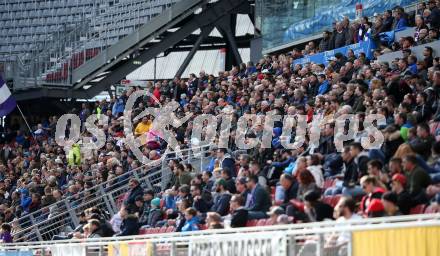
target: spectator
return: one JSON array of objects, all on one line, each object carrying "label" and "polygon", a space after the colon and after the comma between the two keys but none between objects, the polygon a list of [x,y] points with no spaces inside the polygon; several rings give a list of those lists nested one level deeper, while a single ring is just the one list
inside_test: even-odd
[{"label": "spectator", "polygon": [[11,226],[9,224],[5,223],[4,222],[1,226],[0,235],[0,239],[2,243],[12,243],[13,241],[13,239],[11,233]]},{"label": "spectator", "polygon": [[206,195],[206,193],[209,193],[209,198],[210,196],[210,192],[208,192],[204,193],[205,196],[202,195],[202,193],[201,189],[199,185],[192,185],[191,188],[191,195],[193,198],[193,208],[195,208],[198,212],[203,213],[204,213],[208,212],[212,205],[212,202],[208,201],[208,199]]},{"label": "spectator", "polygon": [[146,116],[142,118],[142,121],[137,124],[135,131],[135,136],[137,136],[146,135],[150,130],[152,126],[152,121],[147,117],[149,116]]},{"label": "spectator", "polygon": [[[336,218],[336,222],[344,222],[352,220],[359,220],[363,218],[361,216],[355,213],[356,207],[356,202],[350,197],[342,197],[339,201],[335,207],[334,216]],[[347,243],[351,240],[350,232],[344,232],[332,235],[327,241],[327,245],[342,245]]]},{"label": "spectator", "polygon": [[216,184],[216,194],[214,198],[214,202],[211,208],[211,211],[216,212],[222,216],[226,216],[229,211],[229,202],[231,198],[231,194],[229,192],[226,187],[227,185],[226,181],[223,179],[219,179]]},{"label": "spectator", "polygon": [[333,49],[332,44],[331,35],[330,31],[327,31],[327,30],[323,32],[323,37],[320,42],[318,47],[321,52],[324,52]]},{"label": "spectator", "polygon": [[95,219],[90,219],[92,220],[89,220],[88,224],[83,227],[87,229],[89,229],[88,232],[87,238],[98,238],[102,237],[101,234],[102,230],[101,229],[101,225],[99,220]]},{"label": "spectator", "polygon": [[139,231],[139,220],[136,214],[130,214],[126,211],[122,211],[121,213],[122,223],[120,227],[121,232],[115,235],[118,236],[127,236],[138,235]]},{"label": "spectator", "polygon": [[266,217],[266,213],[269,209],[271,205],[270,195],[268,193],[262,186],[258,184],[258,178],[254,175],[247,178],[247,185],[249,193],[247,195],[246,203],[245,205],[249,212],[248,217],[250,219],[261,219]]},{"label": "spectator", "polygon": [[285,212],[283,208],[277,206],[273,206],[267,214],[269,216],[269,220],[271,225],[275,225],[279,224],[278,221],[278,217],[282,215],[284,215]]},{"label": "spectator", "polygon": [[393,192],[387,192],[383,194],[382,198],[382,202],[386,216],[395,216],[402,215],[402,214],[399,209],[398,204],[398,195]]},{"label": "spectator", "polygon": [[403,174],[397,173],[393,175],[391,184],[392,190],[397,196],[397,205],[402,213],[403,214],[409,214],[411,209],[414,205],[412,201],[412,199],[410,195],[405,188],[406,188],[406,178]]},{"label": "spectator", "polygon": [[403,158],[403,163],[404,169],[406,173],[407,179],[407,183],[408,191],[415,204],[419,204],[426,203],[427,201],[425,190],[431,183],[431,179],[427,172],[420,168],[417,158],[413,155],[408,155]]},{"label": "spectator", "polygon": [[245,199],[240,195],[233,195],[231,199],[230,204],[231,214],[230,225],[232,228],[245,227],[247,223],[248,219],[248,210],[244,207],[245,203]]},{"label": "spectator", "polygon": [[316,191],[309,191],[305,194],[304,199],[305,204],[304,206],[304,210],[307,216],[307,220],[310,222],[322,221],[327,220],[332,220],[333,218],[333,207],[327,204],[320,201],[321,195],[318,191],[314,190]]},{"label": "spectator", "polygon": [[227,169],[223,169],[221,173],[222,179],[225,180],[226,183],[226,187],[228,191],[232,194],[234,194],[236,191],[235,182],[230,175],[231,171]]},{"label": "spectator", "polygon": [[186,221],[183,227],[182,228],[182,232],[196,231],[199,230],[198,223],[199,225],[199,220],[197,216],[197,211],[193,208],[189,208],[185,210],[185,219]]},{"label": "spectator", "polygon": [[366,213],[367,213],[369,218],[382,217],[385,215],[385,209],[383,204],[381,200],[379,199],[372,199],[367,208]]},{"label": "spectator", "polygon": [[393,12],[394,22],[395,22],[393,26],[393,30],[395,31],[399,31],[407,27],[407,21],[404,15],[404,12],[399,8],[395,8],[395,9]]},{"label": "spectator", "polygon": [[224,148],[219,148],[217,151],[217,155],[218,167],[223,168],[221,169],[226,169],[231,171],[230,175],[233,177],[237,176],[236,175],[235,170],[235,162],[233,158],[228,154],[226,149]]},{"label": "spectator", "polygon": [[382,187],[383,185],[377,179],[375,176],[363,176],[360,181],[361,184],[364,191],[366,195],[363,197],[361,202],[360,209],[362,212],[367,213],[369,214],[368,209],[369,205],[373,199],[381,199],[383,193],[387,191]]},{"label": "spectator", "polygon": [[129,212],[133,212],[136,211],[137,207],[135,203],[136,198],[140,197],[141,199],[143,192],[143,190],[138,180],[133,178],[134,179],[130,179],[129,184],[130,189],[128,197],[126,201],[125,200],[125,205],[127,209]]},{"label": "spectator", "polygon": [[348,31],[344,29],[342,24],[339,22],[337,23],[336,24],[336,28],[333,34],[333,39],[332,39],[335,50],[337,48],[339,48],[349,44],[350,40],[350,38],[348,34]]},{"label": "spectator", "polygon": [[148,219],[146,224],[145,223],[141,223],[143,226],[144,224],[146,225],[150,227],[155,227],[158,221],[162,218],[163,214],[161,208],[160,210],[160,206],[161,202],[159,198],[155,198],[151,200],[151,207],[150,211],[148,215]]},{"label": "spectator", "polygon": [[190,185],[191,180],[192,178],[190,173],[186,171],[185,170],[184,166],[181,164],[177,164],[175,168],[174,169],[174,173],[176,177],[174,186],[176,187],[180,187],[182,185]]},{"label": "spectator", "polygon": [[430,0],[429,3],[430,14],[428,18],[429,19],[429,23],[431,27],[436,29],[440,29],[440,10],[437,5],[435,0]]},{"label": "spectator", "polygon": [[224,227],[222,223],[222,221],[221,217],[218,213],[214,212],[209,212],[207,215],[206,221],[208,226],[208,229],[223,229]]}]

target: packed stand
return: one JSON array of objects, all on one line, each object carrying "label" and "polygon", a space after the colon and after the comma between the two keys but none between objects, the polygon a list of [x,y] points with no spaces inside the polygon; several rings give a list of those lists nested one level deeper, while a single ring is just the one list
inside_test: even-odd
[{"label": "packed stand", "polygon": [[[254,65],[250,62],[213,76],[201,71],[199,75],[191,74],[189,79],[177,79],[147,85],[155,97],[164,104],[174,99],[181,105],[175,115],[183,117],[185,113],[222,115],[224,109],[233,108],[232,135],[227,149],[221,148],[211,150],[209,167],[200,174],[189,164],[174,159],[168,163],[174,175],[173,183],[164,191],[153,191],[127,173],[141,165],[123,141],[123,112],[127,99],[136,88],[131,88],[121,96],[110,101],[97,102],[94,106],[83,104],[80,110],[72,110],[84,123],[89,115],[108,115],[109,123],[98,126],[105,131],[107,142],[104,148],[85,155],[77,144],[68,153],[54,142],[57,117],[53,116],[39,123],[31,135],[16,127],[7,127],[1,140],[0,190],[1,236],[4,242],[12,241],[11,235],[26,227],[17,219],[37,211],[41,212],[41,219],[51,218],[56,212],[56,202],[75,198],[85,201],[91,198],[80,196],[94,186],[108,180],[118,179],[129,184],[130,190],[125,196],[119,212],[110,218],[100,208],[92,207],[79,216],[80,224],[67,234],[55,236],[49,239],[91,238],[165,232],[184,232],[197,230],[321,221],[335,219],[339,221],[362,218],[438,211],[440,200],[440,103],[440,62],[433,49],[426,48],[424,60],[417,60],[409,48],[414,45],[438,40],[439,3],[431,0],[414,18],[417,33],[413,39],[404,39],[389,46],[374,34],[410,24],[409,16],[400,7],[377,16],[374,25],[364,18],[359,25],[351,25],[347,19],[335,25],[335,32],[326,34],[319,44],[309,43],[303,51],[297,50],[285,55],[267,56]],[[282,115],[307,115],[307,123],[320,118],[321,135],[318,148],[311,146],[307,135],[302,146],[294,150],[283,149],[281,141],[296,138],[294,134],[287,139],[282,136],[282,123],[275,123],[271,148],[258,148],[242,151],[235,145],[234,138],[238,118],[245,114],[265,115],[271,109]],[[334,142],[335,119],[342,114],[356,114],[362,122],[367,114],[383,114],[387,123],[380,128],[386,139],[381,149],[365,150],[359,142],[367,135],[361,121],[355,139],[345,142],[342,152],[337,152]],[[388,63],[380,63],[349,51],[348,57],[338,54],[325,66],[320,64],[292,65],[293,61],[303,55],[334,48],[356,42],[367,35],[380,41],[380,48],[375,51],[375,57],[390,51],[403,50],[404,58]],[[152,129],[153,116],[147,116],[135,124],[133,131],[136,136],[151,134],[140,149],[151,159],[159,158],[167,144]],[[191,140],[192,120],[173,130],[176,138],[183,149]],[[145,107],[157,105],[149,96],[138,101],[133,115],[139,114]],[[255,123],[246,136],[250,138],[262,138],[263,124]],[[328,242],[339,243],[349,238],[341,235]],[[82,129],[84,135],[90,136],[86,129]]]}]

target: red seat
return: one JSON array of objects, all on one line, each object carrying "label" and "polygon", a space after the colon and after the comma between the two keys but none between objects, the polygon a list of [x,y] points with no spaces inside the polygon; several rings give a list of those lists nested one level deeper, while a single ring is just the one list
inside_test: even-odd
[{"label": "red seat", "polygon": [[139,235],[143,235],[148,234],[148,228],[141,228],[139,231]]},{"label": "red seat", "polygon": [[155,234],[159,233],[160,229],[160,227],[155,227],[157,228],[151,228],[152,230],[152,232],[150,233]]},{"label": "red seat", "polygon": [[296,199],[292,199],[291,201],[290,199],[290,203],[298,210],[302,212],[304,212],[304,202],[301,201]]},{"label": "red seat", "polygon": [[253,227],[257,225],[258,220],[248,220],[246,226],[249,227]]},{"label": "red seat", "polygon": [[260,219],[259,221],[258,219],[256,226],[266,226],[266,219]]},{"label": "red seat", "polygon": [[167,226],[166,232],[169,233],[174,232],[175,231],[175,227],[171,226],[169,226],[168,228]]},{"label": "red seat", "polygon": [[329,204],[333,207],[335,207],[340,200],[341,196],[340,195],[336,195],[332,197],[331,204]]},{"label": "red seat", "polygon": [[161,227],[158,233],[166,233],[167,232],[167,228],[168,227],[164,226],[162,227]]},{"label": "red seat", "polygon": [[433,213],[437,213],[439,212],[436,208],[431,205],[430,205],[426,207],[424,211],[424,213],[429,214]]},{"label": "red seat", "polygon": [[416,206],[412,208],[411,207],[410,214],[422,214],[424,212],[425,206],[424,204],[420,204]]},{"label": "red seat", "polygon": [[323,186],[323,190],[325,190],[329,188],[334,186],[336,182],[335,179],[329,179],[329,178],[325,180]]}]

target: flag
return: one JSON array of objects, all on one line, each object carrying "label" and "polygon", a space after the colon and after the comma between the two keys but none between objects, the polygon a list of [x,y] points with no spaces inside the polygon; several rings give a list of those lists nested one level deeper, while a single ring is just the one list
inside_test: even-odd
[{"label": "flag", "polygon": [[11,95],[11,93],[5,82],[3,80],[1,76],[0,77],[0,117],[6,116],[7,115],[14,110],[16,106],[16,102],[14,98]]}]

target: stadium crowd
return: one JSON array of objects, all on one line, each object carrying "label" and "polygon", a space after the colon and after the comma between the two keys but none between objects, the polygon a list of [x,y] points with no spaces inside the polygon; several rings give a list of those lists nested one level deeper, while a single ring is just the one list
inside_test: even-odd
[{"label": "stadium crowd", "polygon": [[[201,173],[195,173],[192,166],[176,160],[168,161],[175,177],[165,192],[145,189],[140,181],[125,174],[142,165],[123,142],[123,112],[127,99],[136,88],[131,88],[115,99],[90,104],[84,103],[80,109],[71,112],[78,114],[83,124],[89,115],[108,115],[109,124],[100,125],[107,138],[105,147],[86,156],[77,144],[67,153],[53,140],[58,116],[52,116],[36,125],[32,135],[12,126],[5,129],[1,138],[0,165],[0,209],[1,239],[11,243],[13,234],[24,228],[19,220],[31,213],[40,211],[42,220],[56,213],[56,203],[64,199],[85,201],[90,199],[79,194],[105,181],[117,179],[128,183],[130,188],[118,213],[108,219],[99,208],[90,208],[79,216],[80,226],[65,236],[55,236],[54,239],[135,235],[148,228],[167,227],[178,232],[193,231],[205,228],[244,227],[251,221],[265,219],[266,224],[279,224],[333,220],[341,221],[366,217],[393,216],[412,213],[415,208],[425,205],[433,212],[440,209],[440,62],[433,49],[426,46],[423,60],[412,55],[410,47],[438,40],[440,19],[439,0],[421,5],[414,18],[407,14],[399,7],[376,16],[373,23],[366,18],[351,24],[348,19],[335,23],[334,32],[326,31],[320,43],[310,42],[303,50],[295,49],[291,53],[274,56],[266,56],[255,65],[250,62],[213,76],[201,71],[199,75],[191,74],[189,79],[164,80],[148,86],[159,101],[165,103],[173,99],[181,104],[175,115],[182,116],[186,113],[220,115],[225,108],[233,108],[232,134],[228,148],[212,149],[209,167]],[[273,130],[272,147],[240,151],[234,142],[234,133],[238,118],[246,113],[262,115],[273,109],[282,115],[308,115],[308,123],[320,118],[321,136],[318,147],[312,147],[306,135],[304,145],[294,150],[283,149],[282,124],[276,122]],[[380,46],[375,52],[375,57],[393,51],[403,51],[404,57],[388,64],[365,58],[365,54],[336,54],[327,67],[321,64],[292,65],[294,60],[303,56],[357,42],[366,38],[377,40]],[[379,127],[386,139],[381,149],[365,150],[359,141],[366,135],[362,122],[367,114],[383,114],[386,118],[386,125]],[[348,113],[356,114],[360,119],[359,130],[353,140],[345,142],[342,152],[337,152],[334,142],[335,117]],[[388,45],[380,40],[379,33],[404,27],[414,22],[417,34]],[[150,136],[141,151],[150,159],[159,159],[167,144],[157,136]],[[173,130],[183,149],[191,139],[192,120]],[[133,132],[136,136],[158,133],[152,130],[152,116],[147,116],[138,122]],[[250,138],[261,138],[263,134],[262,123],[255,123],[246,136]],[[135,115],[156,102],[146,97],[136,103]],[[83,135],[91,135],[83,128]]]}]

